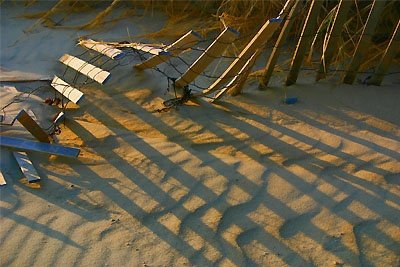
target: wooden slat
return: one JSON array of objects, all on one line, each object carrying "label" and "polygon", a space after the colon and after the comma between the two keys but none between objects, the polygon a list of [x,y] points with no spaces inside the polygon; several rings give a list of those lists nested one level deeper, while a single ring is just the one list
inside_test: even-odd
[{"label": "wooden slat", "polygon": [[61,121],[65,118],[65,113],[63,112],[59,112],[53,121],[53,124],[58,125],[62,122]]},{"label": "wooden slat", "polygon": [[222,55],[222,54],[231,43],[234,40],[238,37],[239,33],[235,30],[229,27],[227,27],[205,51],[200,56],[181,77],[176,80],[175,85],[179,87],[183,87],[191,82],[207,68],[214,60]]},{"label": "wooden slat", "polygon": [[257,57],[259,53],[258,49],[246,63],[238,73],[224,88],[220,90],[210,102],[213,102],[218,100],[228,91],[232,88],[236,86],[238,86],[240,91],[245,81],[247,76],[243,78],[243,76],[246,72],[250,71],[249,69],[253,66]]},{"label": "wooden slat", "polygon": [[297,10],[298,5],[300,2],[300,0],[297,0],[294,5],[290,11],[287,19],[286,19],[279,36],[277,42],[276,42],[268,61],[268,62],[262,75],[262,78],[260,84],[262,87],[266,88],[272,75],[274,69],[280,52],[280,48],[282,47],[286,40],[289,34],[295,19],[294,17]]},{"label": "wooden slat", "polygon": [[244,49],[225,71],[211,86],[195,96],[200,96],[207,95],[214,92],[223,86],[228,80],[233,78],[242,68],[258,48],[264,44],[273,34],[279,26],[283,18],[286,16],[295,0],[288,0],[284,8],[280,13],[280,17],[268,20],[261,28]]},{"label": "wooden slat", "polygon": [[27,179],[29,183],[40,181],[40,177],[37,172],[31,161],[28,157],[28,155],[24,152],[22,152],[14,151],[13,154],[22,172]]},{"label": "wooden slat", "polygon": [[376,68],[374,73],[371,78],[367,82],[368,84],[375,85],[380,85],[383,79],[385,74],[390,66],[390,64],[395,57],[400,51],[400,20],[399,20],[391,39],[388,45],[380,62]]},{"label": "wooden slat", "polygon": [[85,40],[81,40],[78,44],[87,48],[98,52],[112,59],[116,60],[120,59],[125,56],[125,53],[122,51],[106,44],[101,42],[99,42],[89,39]]},{"label": "wooden slat", "polygon": [[313,37],[317,24],[317,20],[320,8],[323,2],[322,0],[312,0],[312,2],[302,30],[301,36],[296,47],[294,55],[292,59],[290,70],[288,76],[286,80],[286,85],[288,86],[293,84],[296,82],[300,68],[302,64],[304,57],[310,45],[311,40]]},{"label": "wooden slat", "polygon": [[6,185],[6,181],[2,171],[0,169],[0,186],[5,186]]},{"label": "wooden slat", "polygon": [[323,53],[317,74],[316,81],[325,78],[327,72],[335,51],[336,51],[341,35],[348,13],[353,2],[348,0],[340,0],[335,16],[332,27],[327,40],[326,45],[323,50]]},{"label": "wooden slat", "polygon": [[165,49],[169,54],[170,55],[166,55],[154,56],[143,62],[139,64],[135,65],[135,68],[142,70],[148,68],[152,68],[166,61],[172,57],[178,55],[184,51],[192,47],[196,44],[198,43],[198,41],[202,39],[200,35],[194,31],[190,31],[182,37],[172,44],[166,47]]},{"label": "wooden slat", "polygon": [[148,53],[159,56],[170,56],[171,54],[164,49],[156,47],[149,45],[137,43],[138,44],[133,44],[129,47],[131,47],[134,49]]},{"label": "wooden slat", "polygon": [[65,97],[72,101],[73,103],[78,104],[78,103],[83,97],[83,93],[77,89],[71,86],[60,78],[56,76],[54,76],[54,78],[51,83],[51,86],[55,89]]},{"label": "wooden slat", "polygon": [[40,142],[24,139],[5,136],[0,136],[0,146],[12,149],[18,151],[29,151],[38,152],[56,155],[68,157],[76,157],[80,154],[80,149],[70,147],[66,147],[59,145],[52,144]]},{"label": "wooden slat", "polygon": [[343,83],[349,84],[353,83],[355,79],[361,63],[368,49],[368,47],[371,43],[371,39],[377,25],[382,12],[386,2],[386,0],[374,0],[371,9],[360,38],[355,50],[353,57],[350,63],[346,73],[343,79]]},{"label": "wooden slat", "polygon": [[51,143],[50,142],[50,137],[28,114],[23,110],[22,109],[16,117],[16,120],[18,120],[35,138],[41,142]]},{"label": "wooden slat", "polygon": [[61,62],[88,77],[96,81],[101,84],[105,83],[110,76],[110,73],[95,66],[76,57],[66,54],[60,58],[60,62]]}]

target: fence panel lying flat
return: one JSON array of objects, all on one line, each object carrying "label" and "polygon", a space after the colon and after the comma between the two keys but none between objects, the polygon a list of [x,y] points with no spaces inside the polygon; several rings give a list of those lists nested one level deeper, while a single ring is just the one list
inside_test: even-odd
[{"label": "fence panel lying flat", "polygon": [[25,152],[20,152],[14,151],[13,154],[16,160],[19,165],[22,172],[27,179],[29,183],[40,181],[40,177],[37,172],[31,161]]},{"label": "fence panel lying flat", "polygon": [[125,56],[124,52],[111,46],[109,46],[100,42],[99,42],[89,39],[85,40],[83,40],[79,41],[79,45],[83,46],[87,48],[98,52],[112,59],[116,60],[120,59]]},{"label": "fence panel lying flat", "polygon": [[41,142],[50,143],[50,138],[48,134],[36,123],[34,119],[31,118],[25,111],[26,110],[21,110],[17,116],[14,118],[17,120],[38,140]]},{"label": "fence panel lying flat", "polygon": [[19,138],[10,137],[6,136],[0,136],[0,146],[8,148],[19,151],[30,151],[39,152],[56,155],[68,157],[76,157],[80,154],[80,149],[68,147],[64,147],[64,146],[46,143],[40,142]]},{"label": "fence panel lying flat", "polygon": [[386,0],[374,0],[371,9],[360,38],[355,50],[354,54],[345,76],[342,81],[347,84],[351,84],[354,82],[358,70],[370,43],[371,43],[371,39],[377,25],[382,12],[386,2]]},{"label": "fence panel lying flat", "polygon": [[83,97],[83,93],[77,89],[71,86],[60,78],[56,76],[54,76],[54,78],[51,83],[51,86],[54,88],[65,97],[73,102],[73,103],[78,104],[78,103]]},{"label": "fence panel lying flat", "polygon": [[179,87],[183,87],[191,82],[199,75],[217,58],[221,55],[232,42],[234,40],[238,37],[239,33],[235,30],[229,27],[227,27],[205,51],[200,56],[189,68],[176,82],[175,85]]},{"label": "fence panel lying flat", "polygon": [[151,68],[156,66],[166,61],[172,57],[178,55],[184,51],[194,46],[197,42],[203,38],[197,33],[193,31],[190,31],[175,42],[172,44],[166,47],[165,50],[170,54],[168,55],[164,55],[154,56],[139,64],[135,65],[135,68],[142,70],[147,68]]},{"label": "fence panel lying flat", "polygon": [[371,78],[367,83],[369,84],[376,85],[380,85],[383,79],[385,74],[390,66],[390,64],[393,59],[400,50],[400,20],[399,20],[391,39],[386,50],[385,51],[383,56],[380,62],[376,68],[374,73]]},{"label": "fence panel lying flat", "polygon": [[286,80],[286,85],[288,86],[293,84],[296,82],[300,68],[302,64],[303,60],[314,34],[313,34],[317,25],[317,20],[319,12],[323,2],[322,0],[312,0],[311,6],[305,21],[303,29],[292,60],[290,70],[288,76]]},{"label": "fence panel lying flat", "polygon": [[109,77],[110,73],[95,66],[76,57],[66,54],[60,58],[60,62],[61,62],[70,67],[101,84],[105,83]]},{"label": "fence panel lying flat", "polygon": [[284,26],[283,26],[277,41],[276,42],[274,47],[269,58],[268,62],[262,75],[261,86],[266,87],[267,87],[268,84],[271,77],[278,58],[280,52],[280,48],[282,47],[288,36],[291,30],[294,20],[295,13],[297,10],[298,5],[300,2],[300,0],[296,0],[295,4],[294,5],[290,11],[288,16],[285,20]]}]

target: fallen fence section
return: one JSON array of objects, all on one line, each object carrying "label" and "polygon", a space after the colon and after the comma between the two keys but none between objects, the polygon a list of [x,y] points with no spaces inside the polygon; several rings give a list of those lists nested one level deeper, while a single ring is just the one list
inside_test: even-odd
[{"label": "fallen fence section", "polygon": [[71,101],[76,104],[82,99],[84,95],[82,92],[75,88],[71,86],[60,78],[56,76],[54,76],[54,78],[51,83],[51,86],[65,97]]},{"label": "fallen fence section", "polygon": [[103,84],[107,81],[110,76],[110,73],[95,66],[76,57],[66,54],[60,58],[60,62],[70,67],[97,82],[101,84]]},{"label": "fallen fence section", "polygon": [[184,51],[192,47],[199,42],[202,38],[199,34],[193,31],[190,31],[172,44],[166,47],[165,50],[170,54],[168,55],[162,55],[154,56],[139,64],[135,65],[135,69],[136,68],[141,70],[149,68],[152,68],[166,61],[172,57],[178,55]]},{"label": "fallen fence section", "polygon": [[120,59],[125,56],[125,53],[122,51],[106,44],[101,42],[99,42],[89,39],[85,40],[82,40],[78,42],[78,44],[87,48],[98,52],[112,59],[116,60]]},{"label": "fallen fence section", "polygon": [[28,156],[25,152],[20,152],[14,151],[13,154],[16,160],[19,165],[22,172],[27,179],[29,183],[40,181],[40,177],[37,172]]},{"label": "fallen fence section", "polygon": [[59,145],[52,144],[34,141],[26,139],[10,137],[6,136],[0,136],[0,146],[8,148],[19,151],[29,151],[45,153],[55,155],[67,157],[78,157],[79,153],[80,153],[80,149],[70,147],[66,147]]}]

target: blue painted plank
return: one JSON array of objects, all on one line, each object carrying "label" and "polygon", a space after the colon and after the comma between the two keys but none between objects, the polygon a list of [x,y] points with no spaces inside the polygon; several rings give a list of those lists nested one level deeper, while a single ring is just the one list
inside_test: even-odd
[{"label": "blue painted plank", "polygon": [[60,145],[49,144],[49,143],[38,142],[30,140],[5,136],[0,136],[0,146],[10,148],[19,151],[30,151],[39,152],[56,155],[68,157],[76,157],[80,154],[80,149],[76,148],[69,147],[65,147]]}]

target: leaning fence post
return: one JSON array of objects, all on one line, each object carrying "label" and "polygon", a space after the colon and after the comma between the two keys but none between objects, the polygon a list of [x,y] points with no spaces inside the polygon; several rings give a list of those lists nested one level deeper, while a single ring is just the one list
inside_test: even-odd
[{"label": "leaning fence post", "polygon": [[305,21],[304,26],[293,57],[292,60],[290,70],[288,76],[286,80],[286,85],[288,86],[293,84],[296,82],[300,68],[302,64],[304,57],[311,40],[316,27],[319,11],[323,1],[319,0],[312,0],[312,2],[307,16]]},{"label": "leaning fence post", "polygon": [[294,15],[297,9],[298,3],[301,1],[297,0],[291,10],[288,16],[285,20],[284,26],[283,26],[277,41],[276,42],[264,71],[260,82],[260,86],[266,88],[272,75],[275,66],[280,52],[280,49],[287,38],[289,34],[293,24],[294,19]]},{"label": "leaning fence post", "polygon": [[400,50],[400,19],[396,27],[391,39],[388,45],[380,62],[376,68],[374,73],[371,78],[366,82],[369,84],[376,85],[380,85],[384,77],[384,76],[388,69],[392,60]]},{"label": "leaning fence post", "polygon": [[351,62],[343,79],[343,83],[350,84],[354,82],[356,75],[362,60],[363,60],[365,52],[367,51],[368,46],[371,42],[371,38],[378,23],[382,11],[385,5],[386,0],[374,0],[371,8],[361,36],[358,43],[352,58]]},{"label": "leaning fence post", "polygon": [[348,0],[341,0],[338,6],[335,16],[332,28],[329,34],[327,42],[325,47],[323,47],[323,54],[321,58],[318,73],[317,71],[316,81],[325,78],[327,72],[333,56],[338,44],[345,20],[353,2]]}]

